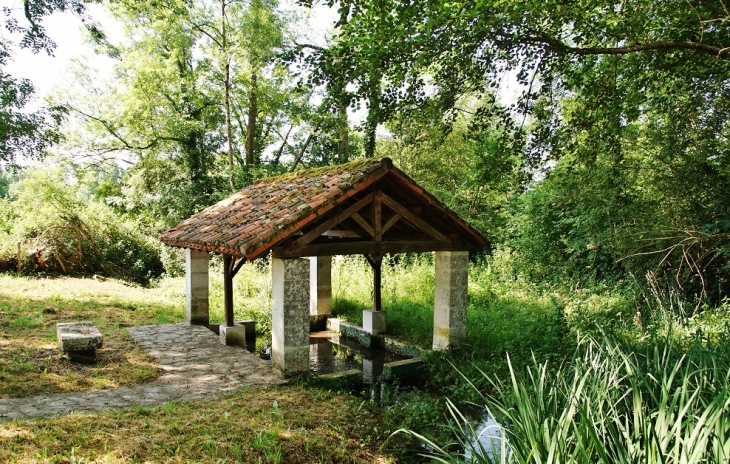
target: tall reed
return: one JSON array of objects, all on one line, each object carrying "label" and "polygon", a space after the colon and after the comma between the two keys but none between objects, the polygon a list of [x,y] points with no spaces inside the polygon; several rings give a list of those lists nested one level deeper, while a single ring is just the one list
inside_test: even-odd
[{"label": "tall reed", "polygon": [[550,464],[567,463],[730,463],[730,361],[708,352],[696,351],[681,355],[670,347],[657,345],[641,354],[633,353],[608,337],[597,340],[583,337],[571,361],[553,370],[545,363],[534,362],[524,375],[519,375],[510,363],[510,378],[506,380],[488,378],[496,394],[483,396],[486,412],[501,421],[502,451],[491,450],[475,439],[477,432],[466,417],[450,402],[452,425],[459,438],[460,449],[468,450],[465,454],[431,443],[435,452],[430,456],[438,462],[465,462],[485,462]]}]

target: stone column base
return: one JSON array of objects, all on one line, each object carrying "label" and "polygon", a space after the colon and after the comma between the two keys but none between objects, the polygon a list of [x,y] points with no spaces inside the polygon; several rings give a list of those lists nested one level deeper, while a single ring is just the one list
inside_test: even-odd
[{"label": "stone column base", "polygon": [[219,340],[221,344],[232,346],[239,346],[245,349],[247,347],[246,340],[246,328],[244,325],[236,324],[233,326],[226,326],[225,324],[221,324],[219,328]]},{"label": "stone column base", "polygon": [[363,329],[367,332],[373,335],[378,335],[386,331],[386,319],[384,311],[364,310],[363,313]]}]

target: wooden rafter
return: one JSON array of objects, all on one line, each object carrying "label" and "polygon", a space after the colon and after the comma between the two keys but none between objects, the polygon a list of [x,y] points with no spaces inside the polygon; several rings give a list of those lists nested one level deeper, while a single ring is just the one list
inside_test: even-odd
[{"label": "wooden rafter", "polygon": [[358,241],[340,242],[318,243],[300,246],[277,247],[272,250],[273,257],[283,259],[310,256],[324,256],[358,254],[387,253],[421,252],[438,251],[461,251],[467,249],[462,242],[451,242],[427,240],[413,240],[411,241]]},{"label": "wooden rafter", "polygon": [[329,230],[322,233],[321,236],[327,237],[348,238],[360,238],[361,236],[357,232],[350,230]]},{"label": "wooden rafter", "polygon": [[373,237],[375,241],[382,241],[382,210],[381,193],[379,189],[375,193],[374,198],[372,204],[372,216],[373,222],[372,226],[374,230]]},{"label": "wooden rafter", "polygon": [[401,215],[396,213],[382,226],[381,234],[385,234],[388,230],[400,220],[402,216]]},{"label": "wooden rafter", "polygon": [[402,205],[383,193],[381,193],[381,201],[391,209],[402,216],[403,218],[414,226],[433,238],[439,241],[450,242],[449,238],[421,219]]},{"label": "wooden rafter", "polygon": [[356,212],[351,215],[351,219],[353,219],[360,227],[368,233],[370,237],[375,237],[375,231],[371,225]]},{"label": "wooden rafter", "polygon": [[351,216],[351,215],[369,204],[373,198],[373,194],[371,193],[333,217],[313,229],[294,241],[294,245],[306,245],[321,235],[321,234],[335,226]]}]

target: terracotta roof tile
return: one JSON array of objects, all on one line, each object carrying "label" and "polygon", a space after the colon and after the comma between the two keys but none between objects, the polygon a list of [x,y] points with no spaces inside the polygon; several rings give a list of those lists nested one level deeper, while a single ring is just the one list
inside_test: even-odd
[{"label": "terracotta roof tile", "polygon": [[357,161],[343,165],[296,172],[260,180],[196,214],[160,236],[160,240],[168,245],[199,249],[255,259],[302,228],[326,214],[351,196],[366,188],[388,174],[392,174],[406,190],[416,194],[424,201],[453,220],[457,227],[474,247],[488,247],[488,240],[400,171],[392,166],[392,162],[386,158]]},{"label": "terracotta roof tile", "polygon": [[[295,226],[305,224],[314,209],[327,209],[335,205],[337,199],[344,196],[353,186],[375,175],[383,175],[390,166],[390,160],[371,159],[335,166],[296,172],[261,180],[194,215],[160,236],[160,240],[169,245],[187,247],[193,246],[211,251],[223,251],[239,256],[257,257],[249,255],[266,243],[277,242],[285,238],[280,235]],[[328,198],[329,202],[319,201]],[[320,215],[324,211],[315,211]]]}]

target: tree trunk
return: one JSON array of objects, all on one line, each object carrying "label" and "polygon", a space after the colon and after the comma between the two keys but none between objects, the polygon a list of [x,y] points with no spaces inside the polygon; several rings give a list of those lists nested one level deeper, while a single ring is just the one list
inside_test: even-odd
[{"label": "tree trunk", "polygon": [[228,53],[227,46],[228,48],[226,25],[226,0],[221,0],[221,19],[222,23],[221,27],[222,37],[222,52],[225,61],[224,72],[224,103],[226,126],[227,145],[229,169],[229,180],[231,192],[235,192],[234,177],[234,157],[232,139],[232,129],[230,105],[230,59],[227,54]]},{"label": "tree trunk", "polygon": [[374,73],[370,77],[368,84],[368,107],[369,105],[365,126],[365,134],[364,149],[366,158],[371,158],[375,156],[376,138],[377,127],[380,121],[380,78]]},{"label": "tree trunk", "polygon": [[347,116],[347,107],[344,87],[343,89],[341,89],[342,94],[340,98],[337,110],[338,130],[338,157],[340,163],[345,163],[349,161],[349,128]]},{"label": "tree trunk", "polygon": [[249,109],[247,129],[246,140],[246,161],[248,166],[253,165],[255,161],[254,150],[254,144],[258,110],[257,99],[257,75],[254,70],[251,77],[251,85],[249,91]]}]

